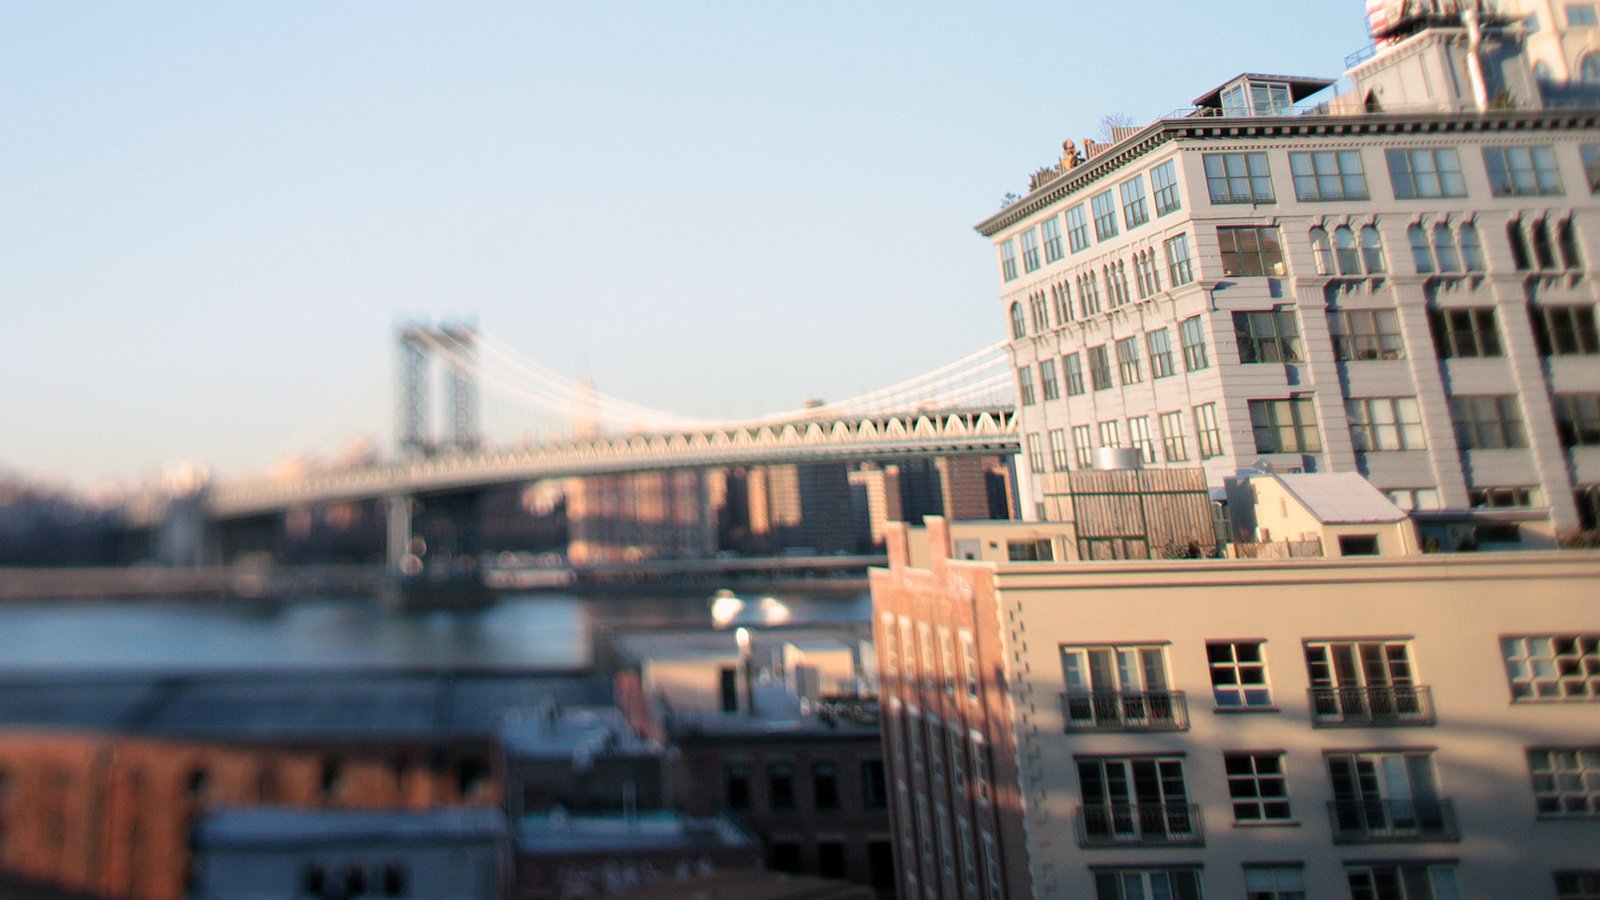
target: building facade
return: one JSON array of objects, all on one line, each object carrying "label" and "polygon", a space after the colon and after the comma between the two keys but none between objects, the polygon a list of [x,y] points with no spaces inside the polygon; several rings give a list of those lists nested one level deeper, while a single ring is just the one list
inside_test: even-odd
[{"label": "building facade", "polygon": [[[1070,523],[927,523],[926,529],[890,528],[889,570],[874,570],[873,585],[901,897],[1091,897],[1101,900],[1343,897],[1352,900],[1430,900],[1593,897],[1600,882],[1600,775],[1600,613],[1594,605],[1600,555],[1587,551],[1426,556],[1396,533],[1414,527],[1402,520],[1337,526],[1325,539],[1346,557],[1085,561],[1072,551]],[[1021,545],[1033,540],[1069,551],[1056,559],[970,558],[958,548]],[[982,850],[969,849],[967,835],[981,835]]]},{"label": "building facade", "polygon": [[[1593,267],[1600,258],[1600,106],[1592,85],[1548,82],[1559,74],[1528,50],[1544,40],[1525,15],[1486,10],[1482,24],[1464,25],[1455,3],[1401,4],[1381,43],[1354,58],[1346,92],[1330,97],[1329,80],[1247,74],[1201,96],[1191,113],[1120,133],[1117,143],[1075,151],[1035,176],[1032,190],[977,226],[995,244],[1024,438],[1018,465],[1024,517],[1042,518],[1041,478],[1092,466],[1099,447],[1136,448],[1147,466],[1204,466],[1213,485],[1242,468],[1359,472],[1420,519],[1525,527],[1540,540],[1595,523],[1600,497],[1600,354]],[[1472,532],[1441,532],[1440,541],[1470,541]]]}]

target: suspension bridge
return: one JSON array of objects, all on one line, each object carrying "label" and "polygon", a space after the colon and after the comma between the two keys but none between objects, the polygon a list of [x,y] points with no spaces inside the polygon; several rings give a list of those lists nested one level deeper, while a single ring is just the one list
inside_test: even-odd
[{"label": "suspension bridge", "polygon": [[[569,378],[523,356],[493,336],[465,323],[410,324],[398,330],[400,369],[395,459],[305,470],[288,477],[256,477],[212,485],[205,495],[205,513],[213,520],[236,519],[325,504],[464,490],[543,479],[713,468],[1016,453],[1019,445],[1013,413],[1015,385],[1000,343],[896,383],[836,402],[816,403],[742,420],[716,421],[656,409],[596,390],[584,378]],[[529,432],[537,428],[560,436],[491,446],[482,438],[478,405],[484,393],[492,393]],[[435,382],[442,384],[448,423],[437,435],[429,428]],[[432,362],[442,365],[443,379],[429,379]]]}]

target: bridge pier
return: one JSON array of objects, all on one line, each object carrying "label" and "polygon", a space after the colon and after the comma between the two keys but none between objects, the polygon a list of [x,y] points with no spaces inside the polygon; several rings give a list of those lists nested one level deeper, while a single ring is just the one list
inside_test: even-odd
[{"label": "bridge pier", "polygon": [[[416,574],[415,570],[407,573],[408,559],[411,555],[413,498],[408,494],[393,494],[382,499],[386,525],[385,534],[385,566],[392,575],[405,574]],[[420,566],[420,562],[412,565]]]}]

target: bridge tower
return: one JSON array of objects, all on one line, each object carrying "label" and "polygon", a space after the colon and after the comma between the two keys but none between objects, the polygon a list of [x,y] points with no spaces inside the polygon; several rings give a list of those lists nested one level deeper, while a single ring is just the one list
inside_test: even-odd
[{"label": "bridge tower", "polygon": [[[424,322],[408,322],[398,332],[398,374],[397,449],[403,457],[430,456],[442,450],[470,451],[478,448],[481,442],[478,423],[476,327],[469,323],[454,321],[436,325]],[[451,432],[442,440],[436,440],[431,431],[430,363],[436,355],[443,357],[445,365],[443,392]]]}]

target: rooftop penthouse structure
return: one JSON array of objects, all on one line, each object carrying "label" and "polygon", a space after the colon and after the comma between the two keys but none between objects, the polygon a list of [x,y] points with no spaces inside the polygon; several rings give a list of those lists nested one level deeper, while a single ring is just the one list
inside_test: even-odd
[{"label": "rooftop penthouse structure", "polygon": [[1566,4],[1556,22],[1547,3],[1412,2],[1374,5],[1374,46],[1352,55],[1342,80],[1244,73],[1146,127],[1116,129],[1112,144],[1066,144],[1060,161],[1034,174],[1028,191],[976,226],[994,243],[1023,435],[1017,480],[1025,519],[1047,518],[1047,478],[1093,468],[1101,448],[1135,449],[1146,467],[1202,467],[1213,490],[1240,470],[1360,473],[1424,525],[1422,540],[1445,551],[1496,540],[1551,545],[1560,534],[1595,525],[1600,509],[1600,353],[1594,273],[1600,247],[1600,84],[1583,78],[1589,64],[1600,79],[1600,30],[1584,24],[1586,4]]}]

